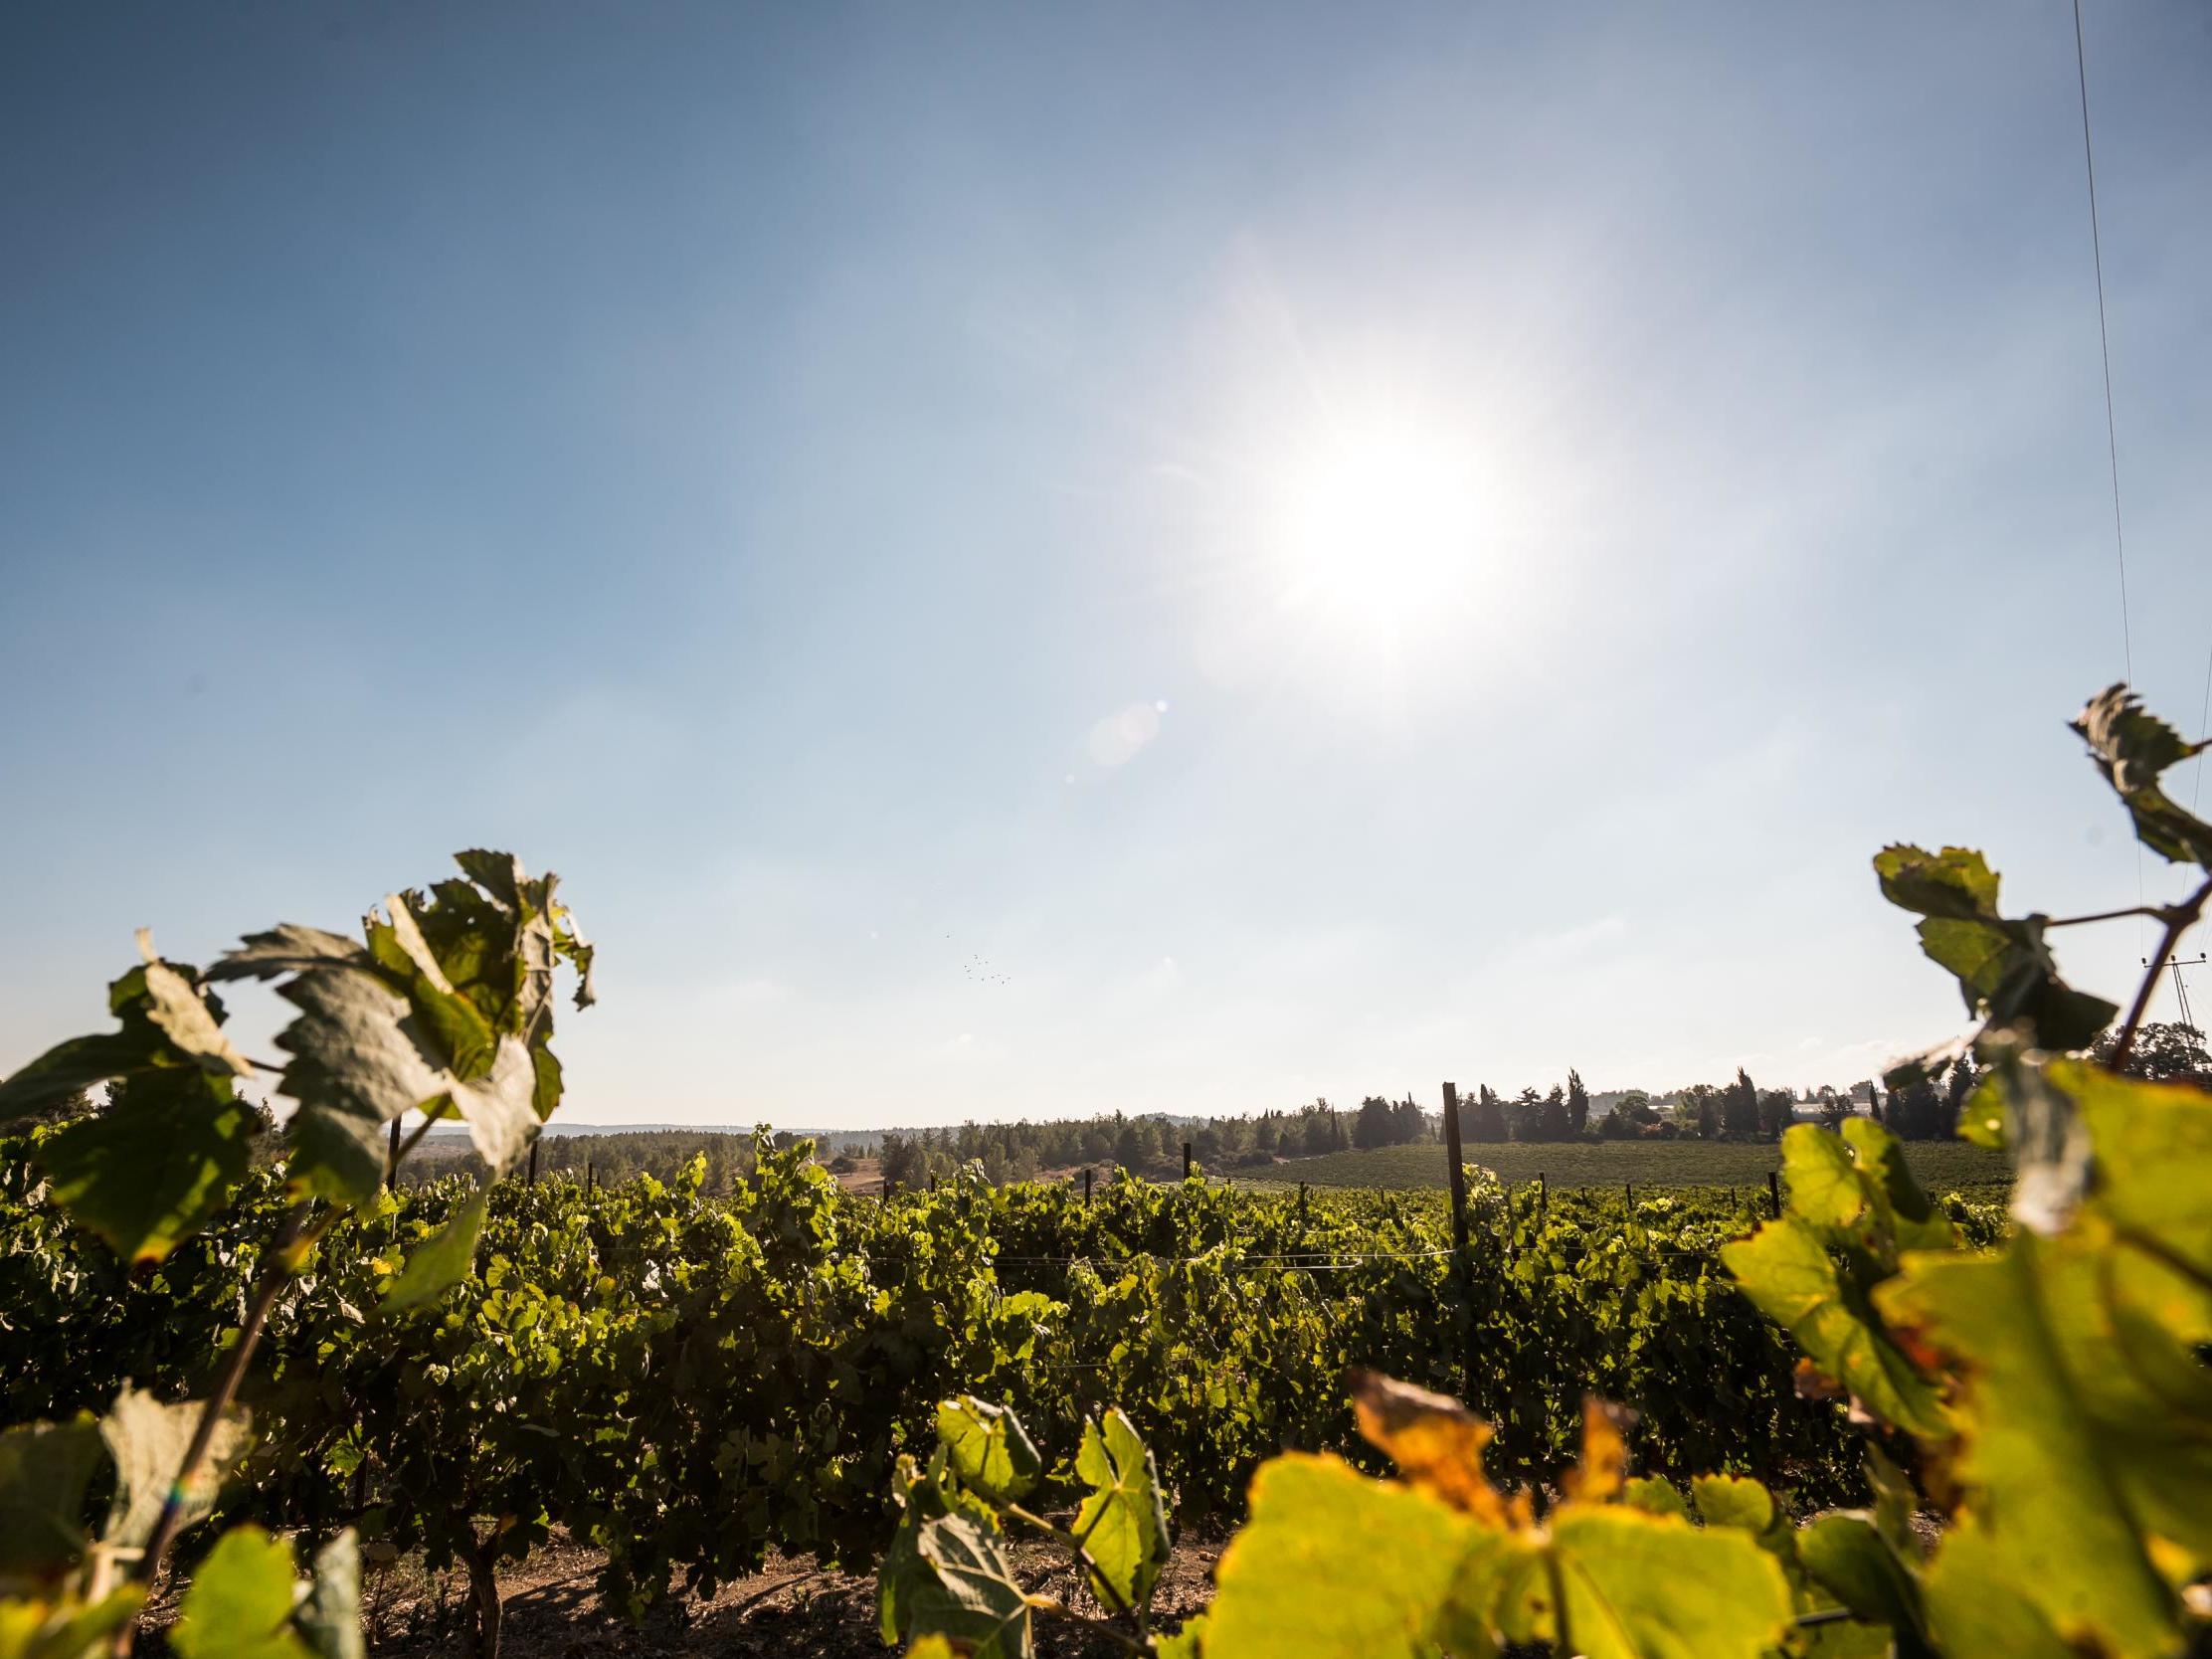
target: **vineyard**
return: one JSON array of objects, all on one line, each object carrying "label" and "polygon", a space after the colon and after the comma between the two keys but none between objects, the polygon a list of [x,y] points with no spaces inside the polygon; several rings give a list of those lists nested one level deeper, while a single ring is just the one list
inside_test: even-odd
[{"label": "vineyard", "polygon": [[[1464,1194],[1238,1190],[1207,1182],[993,1185],[981,1173],[880,1198],[846,1192],[798,1145],[756,1138],[752,1173],[725,1196],[704,1192],[706,1166],[603,1188],[518,1174],[562,1091],[551,1001],[564,966],[588,1009],[593,955],[552,886],[503,854],[461,853],[461,877],[387,898],[356,940],[289,924],[255,934],[206,972],[143,954],[108,990],[110,1029],[64,1042],[0,1082],[0,1112],[58,1117],[0,1145],[0,1659],[85,1659],[129,1651],[155,1586],[182,1587],[163,1637],[178,1655],[349,1659],[362,1653],[362,1547],[465,1574],[474,1652],[499,1651],[503,1576],[560,1537],[595,1549],[606,1602],[633,1616],[757,1570],[772,1552],[878,1571],[881,1638],[916,1655],[1026,1659],[1053,1629],[1160,1659],[1553,1651],[1607,1659],[2193,1653],[2212,1627],[2211,1095],[2125,1075],[2155,968],[2125,1014],[2060,979],[2048,932],[2097,918],[2006,917],[1979,853],[1897,846],[1876,858],[1877,879],[1959,983],[1976,1034],[1897,1067],[1893,1088],[1981,1062],[1960,1133],[2015,1172],[2008,1204],[1923,1187],[1921,1175],[1990,1166],[1915,1156],[1873,1121],[1787,1130],[1778,1181],[1650,1191],[1571,1184],[1557,1146],[1541,1183],[1462,1169]],[[2076,723],[2151,850],[2212,871],[2212,830],[2160,792],[2158,774],[2193,751],[2116,686]],[[277,1038],[291,1120],[273,1134],[236,1086],[259,1068],[225,1036],[220,985],[273,979],[298,1014]],[[1232,1526],[1209,1607],[1171,1632],[1152,1613],[1176,1527]],[[394,1177],[435,1120],[460,1118],[487,1175],[403,1188]],[[1016,1538],[1065,1558],[1066,1592],[1022,1579]],[[2212,880],[2163,908],[2164,957],[2212,901]],[[2108,1065],[2079,1057],[2120,1019]],[[101,1110],[56,1112],[101,1083]]]},{"label": "vineyard", "polygon": [[[1508,1143],[1471,1145],[1465,1154],[1514,1187],[1545,1180],[1551,1188],[1590,1187],[1615,1189],[1736,1188],[1748,1199],[1754,1191],[1763,1196],[1768,1177],[1782,1166],[1774,1143],[1679,1140],[1547,1144]],[[1391,1190],[1444,1189],[1448,1164],[1438,1146],[1405,1146],[1299,1159],[1267,1175],[1322,1186]],[[2002,1152],[1959,1142],[1905,1143],[1903,1154],[1917,1181],[1933,1191],[1971,1190],[2009,1184],[2012,1165]]]},{"label": "vineyard", "polygon": [[[1809,1502],[1856,1491],[1857,1447],[1831,1408],[1795,1393],[1790,1343],[1732,1287],[1716,1252],[1765,1213],[1766,1194],[1681,1193],[1627,1202],[1619,1193],[1475,1190],[1473,1273],[1455,1276],[1443,1196],[1266,1195],[1120,1180],[1084,1198],[1067,1185],[993,1188],[974,1178],[884,1200],[844,1194],[800,1146],[779,1151],[763,1137],[757,1175],[728,1200],[702,1198],[698,1179],[604,1188],[509,1179],[486,1190],[475,1273],[435,1300],[393,1309],[405,1262],[477,1198],[459,1180],[385,1197],[330,1230],[267,1321],[258,1378],[244,1392],[259,1438],[231,1501],[238,1515],[318,1538],[346,1525],[493,1578],[559,1527],[606,1548],[610,1590],[638,1605],[676,1581],[696,1589],[756,1567],[770,1549],[868,1563],[896,1520],[888,1485],[898,1454],[927,1443],[938,1399],[962,1391],[1010,1403],[1046,1436],[1069,1438],[1101,1403],[1122,1402],[1158,1459],[1181,1521],[1237,1517],[1253,1470],[1285,1444],[1352,1452],[1360,1445],[1341,1380],[1360,1365],[1464,1394],[1463,1355],[1483,1356],[1471,1400],[1499,1425],[1499,1467],[1533,1477],[1572,1454],[1585,1387],[1636,1406],[1636,1454],[1654,1471],[1782,1471]],[[0,1347],[0,1407],[15,1421],[101,1410],[135,1378],[195,1395],[236,1341],[262,1252],[286,1203],[280,1171],[262,1170],[224,1218],[140,1277],[47,1202],[7,1204],[0,1304],[17,1311]],[[1953,1211],[1977,1239],[1995,1236],[2002,1212],[1958,1202]],[[20,1141],[0,1152],[19,1173],[36,1149]]]}]

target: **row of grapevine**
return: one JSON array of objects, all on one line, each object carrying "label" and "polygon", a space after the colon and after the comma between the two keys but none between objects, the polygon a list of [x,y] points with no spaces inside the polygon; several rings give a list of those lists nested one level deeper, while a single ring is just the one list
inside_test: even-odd
[{"label": "row of grapevine", "polygon": [[[844,1194],[799,1147],[779,1150],[763,1135],[756,1176],[725,1200],[701,1198],[696,1177],[590,1191],[566,1182],[489,1189],[469,1276],[408,1307],[403,1262],[478,1196],[459,1181],[387,1196],[329,1230],[266,1316],[260,1368],[244,1394],[260,1436],[230,1506],[268,1525],[321,1536],[344,1524],[473,1571],[489,1618],[497,1573],[560,1526],[608,1548],[610,1588],[637,1604],[678,1580],[700,1588],[755,1567],[770,1547],[867,1563],[892,1520],[887,1477],[900,1455],[928,1448],[937,1400],[964,1391],[1010,1401],[1047,1434],[1071,1434],[1101,1400],[1122,1400],[1157,1452],[1182,1517],[1237,1516],[1252,1469],[1286,1445],[1351,1450],[1359,1443],[1340,1382],[1349,1366],[1372,1366],[1456,1390],[1469,1329],[1484,1363],[1477,1394],[1514,1469],[1542,1470],[1572,1444],[1585,1385],[1635,1403],[1638,1453],[1659,1469],[1779,1468],[1812,1499],[1850,1490],[1856,1462],[1832,1412],[1793,1391],[1788,1343],[1728,1285],[1715,1252],[1753,1218],[1719,1192],[1626,1201],[1615,1192],[1508,1195],[1478,1183],[1476,1271],[1455,1276],[1440,1195],[1299,1198],[1118,1180],[1087,1202],[1064,1187],[993,1187],[973,1177],[886,1201]],[[238,1337],[261,1252],[286,1201],[280,1171],[264,1169],[218,1222],[139,1275],[42,1199],[0,1208],[0,1303],[23,1312],[0,1336],[0,1408],[16,1421],[104,1408],[130,1378],[191,1397]]]}]

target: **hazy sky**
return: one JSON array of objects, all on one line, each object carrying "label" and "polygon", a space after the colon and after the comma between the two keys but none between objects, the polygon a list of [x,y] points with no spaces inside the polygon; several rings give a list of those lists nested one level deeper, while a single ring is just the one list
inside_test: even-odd
[{"label": "hazy sky", "polygon": [[[185,961],[279,918],[336,927],[475,843],[555,868],[602,955],[602,1007],[564,1028],[573,1118],[856,1124],[1125,1110],[1232,1111],[1476,1082],[1672,1087],[1748,1064],[1761,1083],[1845,1083],[1960,1022],[1954,994],[1867,873],[1887,839],[1984,844],[2021,908],[2097,909],[2136,898],[2132,843],[2063,722],[2123,667],[2071,14],[2062,0],[1973,5],[521,6],[19,4],[0,12],[0,1070],[102,1018],[137,925]],[[2092,0],[2087,13],[2138,684],[2195,728],[2212,628],[2212,9]],[[2078,980],[2115,994],[2148,941],[2129,925],[2064,941]]]}]

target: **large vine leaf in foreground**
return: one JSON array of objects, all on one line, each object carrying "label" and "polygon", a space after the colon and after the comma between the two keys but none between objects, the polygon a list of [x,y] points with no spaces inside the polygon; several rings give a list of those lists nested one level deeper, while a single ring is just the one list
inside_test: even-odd
[{"label": "large vine leaf in foreground", "polygon": [[143,930],[138,943],[145,961],[109,985],[108,1006],[122,1028],[68,1040],[36,1058],[0,1085],[0,1117],[51,1110],[96,1084],[109,1084],[107,1111],[73,1121],[39,1145],[36,1156],[63,1206],[133,1264],[158,1262],[227,1200],[249,1166],[259,1117],[235,1092],[236,1079],[253,1069],[221,1033],[224,1012],[195,971],[157,959]]},{"label": "large vine leaf in foreground", "polygon": [[1502,1537],[1421,1491],[1397,1483],[1367,1479],[1336,1457],[1291,1453],[1262,1465],[1250,1488],[1250,1519],[1224,1552],[1215,1570],[1217,1594],[1208,1616],[1203,1648],[1208,1659],[1252,1659],[1289,1653],[1406,1659],[1431,1651],[1457,1579],[1503,1548]]},{"label": "large vine leaf in foreground", "polygon": [[170,1646],[183,1659],[315,1659],[291,1625],[295,1588],[293,1552],[290,1544],[249,1524],[226,1534],[201,1562],[183,1598],[177,1624],[170,1633]]},{"label": "large vine leaf in foreground", "polygon": [[1249,1659],[1286,1652],[1323,1656],[1490,1654],[1506,1643],[1546,1642],[1592,1659],[1754,1659],[1782,1643],[1792,1611],[1791,1591],[1780,1565],[1752,1537],[1733,1529],[1697,1528],[1681,1513],[1659,1513],[1623,1500],[1650,1497],[1624,1478],[1625,1448],[1611,1416],[1593,1403],[1585,1413],[1583,1460],[1561,1483],[1571,1496],[1539,1523],[1529,1493],[1505,1499],[1479,1466],[1489,1428],[1455,1401],[1364,1373],[1354,1382],[1361,1430],[1398,1461],[1405,1482],[1369,1481],[1335,1459],[1292,1454],[1263,1466],[1252,1487],[1252,1518],[1221,1559],[1204,1640],[1208,1659]]},{"label": "large vine leaf in foreground", "polygon": [[279,992],[300,1014],[276,1040],[291,1057],[280,1087],[301,1106],[292,1126],[294,1180],[306,1190],[341,1202],[366,1203],[384,1177],[386,1126],[412,1109],[463,1119],[476,1152],[495,1174],[512,1166],[559,1100],[560,1070],[550,1051],[552,974],[563,957],[583,973],[577,1005],[590,1006],[590,951],[552,897],[556,877],[528,878],[512,855],[471,850],[456,856],[471,879],[439,882],[428,894],[396,893],[365,920],[366,947],[318,930],[288,925],[248,939],[213,969],[211,979],[288,977]]},{"label": "large vine leaf in foreground", "polygon": [[62,1206],[128,1262],[159,1262],[225,1204],[250,1166],[260,1119],[252,1106],[236,1095],[229,1079],[193,1069],[162,1068],[131,1074],[106,1112],[74,1121],[46,1140],[36,1154]]},{"label": "large vine leaf in foreground", "polygon": [[[1933,1613],[1947,1650],[1957,1650],[1943,1622],[1985,1622],[1978,1598],[1956,1586],[2003,1584],[2062,1636],[2124,1657],[2172,1652],[2180,1640],[2183,1606],[2175,1586],[2212,1567],[2212,1376],[2200,1359],[2212,1337],[2212,1232],[2202,1197],[2212,1183],[2212,1096],[2193,1089],[2133,1082],[2072,1060],[2045,1065],[2040,1081],[2062,1109],[2078,1112],[2095,1154],[2096,1178],[2065,1226],[2047,1235],[2022,1227],[1996,1256],[1916,1255],[1875,1298],[1887,1318],[1949,1358],[1958,1373],[1958,1442],[1947,1475],[1960,1491],[1958,1522],[1930,1578],[1950,1585]],[[1946,1561],[1953,1547],[1970,1552],[1958,1566]]]}]

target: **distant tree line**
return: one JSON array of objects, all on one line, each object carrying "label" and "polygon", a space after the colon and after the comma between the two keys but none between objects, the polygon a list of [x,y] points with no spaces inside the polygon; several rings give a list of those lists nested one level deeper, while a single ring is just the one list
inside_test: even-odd
[{"label": "distant tree line", "polygon": [[[977,1163],[994,1182],[1020,1181],[1088,1167],[1166,1178],[1180,1174],[1186,1141],[1199,1170],[1219,1173],[1328,1153],[1436,1142],[1442,1118],[1412,1099],[1376,1094],[1347,1111],[1324,1100],[1243,1117],[1191,1118],[1113,1113],[1084,1118],[830,1134],[822,1138],[822,1155],[833,1169],[853,1169],[853,1155],[878,1155],[883,1176],[896,1186],[913,1187]],[[1509,1099],[1483,1084],[1460,1098],[1460,1134],[1468,1145],[1600,1139],[1773,1139],[1796,1118],[1800,1100],[1788,1089],[1760,1089],[1742,1067],[1730,1083],[1686,1086],[1668,1100],[1634,1088],[1612,1098],[1611,1110],[1593,1117],[1591,1096],[1575,1069],[1547,1092],[1525,1087]],[[703,1129],[545,1136],[537,1147],[540,1178],[622,1182],[643,1174],[666,1181],[698,1154],[706,1156],[706,1192],[726,1193],[754,1169],[751,1134]],[[1941,1081],[1889,1091],[1864,1080],[1848,1091],[1822,1086],[1805,1096],[1831,1128],[1862,1103],[1906,1141],[1951,1139],[1979,1074],[1969,1058]],[[2140,1029],[2124,1070],[2135,1076],[2212,1088],[2212,1062],[2202,1032],[2192,1025],[2151,1023]],[[458,1172],[482,1173],[474,1154],[443,1135],[432,1140],[433,1156],[409,1161],[408,1178],[419,1182]],[[59,1116],[100,1111],[107,1103],[88,1091]],[[2110,1058],[2110,1036],[2097,1053]]]}]

